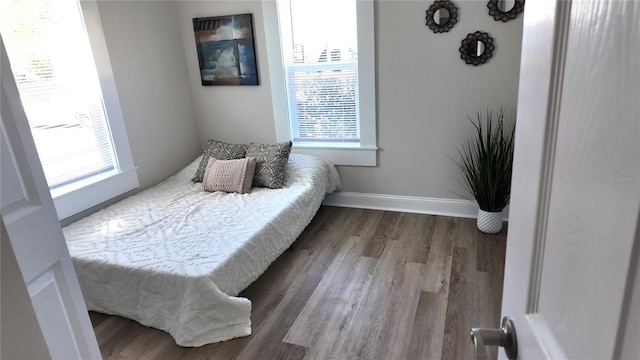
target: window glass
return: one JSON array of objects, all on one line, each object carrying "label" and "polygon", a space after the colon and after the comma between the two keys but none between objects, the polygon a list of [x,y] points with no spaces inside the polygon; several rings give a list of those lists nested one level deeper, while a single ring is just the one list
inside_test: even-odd
[{"label": "window glass", "polygon": [[358,50],[356,4],[355,0],[279,0],[279,7],[283,61],[286,80],[291,137],[294,142],[360,142],[358,87]]},{"label": "window glass", "polygon": [[27,116],[49,186],[53,188],[100,173],[113,170],[116,164],[95,66],[77,2],[65,0],[14,0],[3,2],[1,28],[2,34],[25,112]]},{"label": "window glass", "polygon": [[[138,186],[138,180],[135,172],[106,48],[95,2],[85,1],[83,5],[91,11],[90,23],[93,33],[91,41],[78,0],[1,0],[0,5],[0,30],[23,106],[58,214],[62,219],[128,191]],[[97,51],[102,68],[99,74],[94,56]],[[103,101],[108,94],[109,102]]]}]

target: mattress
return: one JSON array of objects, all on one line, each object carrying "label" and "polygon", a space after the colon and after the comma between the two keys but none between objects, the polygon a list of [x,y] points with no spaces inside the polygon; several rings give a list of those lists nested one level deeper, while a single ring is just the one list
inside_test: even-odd
[{"label": "mattress", "polygon": [[175,175],[155,186],[67,226],[63,230],[87,306],[91,310],[130,318],[144,325],[164,330],[171,334],[179,346],[198,346],[251,334],[250,300],[235,296],[259,277],[276,258],[293,243],[315,215],[326,193],[339,190],[341,183],[334,165],[318,157],[292,154],[286,168],[287,180],[283,189],[253,188],[249,194],[207,193],[202,190],[202,184],[189,181],[199,165],[199,158]]}]

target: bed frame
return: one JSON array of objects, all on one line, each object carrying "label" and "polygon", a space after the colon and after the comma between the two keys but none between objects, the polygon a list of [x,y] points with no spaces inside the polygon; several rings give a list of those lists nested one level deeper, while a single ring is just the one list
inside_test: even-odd
[{"label": "bed frame", "polygon": [[334,165],[318,157],[292,154],[286,167],[287,183],[282,189],[253,188],[249,194],[204,192],[201,184],[190,181],[200,161],[196,160],[177,174],[155,186],[67,226],[63,229],[87,305],[90,310],[127,317],[144,325],[168,331],[180,346],[198,346],[251,334],[250,300],[235,296],[259,277],[276,258],[291,245],[312,219],[326,194],[338,190],[342,186]]}]

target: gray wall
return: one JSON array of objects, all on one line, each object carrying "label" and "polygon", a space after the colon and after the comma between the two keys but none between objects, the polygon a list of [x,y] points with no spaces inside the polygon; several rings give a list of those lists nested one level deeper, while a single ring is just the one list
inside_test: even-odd
[{"label": "gray wall", "polygon": [[[275,133],[261,1],[148,1],[99,1],[99,9],[133,155],[143,189],[173,174],[198,155],[209,137],[231,142],[275,142]],[[488,108],[514,110],[516,106],[523,17],[506,23],[497,22],[487,15],[486,0],[458,1],[459,21],[449,33],[435,34],[424,25],[428,2],[379,0],[376,4],[377,120],[379,153],[377,167],[339,167],[345,191],[441,198],[455,198],[451,191],[461,191],[452,179],[459,177],[456,167],[445,154],[456,157],[458,146],[474,131],[466,117]],[[260,86],[201,87],[191,18],[239,13],[253,13]],[[488,31],[495,39],[495,55],[487,64],[476,67],[464,64],[459,58],[458,48],[462,39],[475,30]],[[64,222],[79,218],[96,209],[92,209]]]},{"label": "gray wall", "polygon": [[[105,1],[98,4],[135,162],[138,166],[142,188],[152,185],[174,173],[198,155],[208,138],[232,142],[275,142],[275,133],[261,1]],[[451,191],[461,191],[452,179],[459,177],[456,167],[446,155],[456,156],[458,146],[474,131],[466,117],[487,108],[515,110],[516,105],[523,16],[507,23],[497,22],[487,15],[486,1],[459,1],[459,21],[449,33],[435,34],[424,25],[428,3],[417,1],[376,1],[377,120],[379,153],[377,167],[339,167],[345,191],[444,198],[456,197]],[[203,87],[200,83],[192,25],[192,17],[253,13],[260,86]],[[496,39],[494,57],[486,64],[476,67],[464,64],[459,58],[458,46],[466,34],[477,30],[488,31]]]},{"label": "gray wall", "polygon": [[98,1],[99,11],[121,104],[134,162],[139,168],[138,173],[142,189],[158,182],[177,172],[201,153],[194,113],[191,93],[175,2],[159,1]]},{"label": "gray wall", "polygon": [[[455,164],[444,154],[454,157],[458,154],[456,148],[475,131],[466,117],[488,108],[498,109],[502,106],[512,110],[516,109],[522,30],[522,15],[515,21],[504,23],[495,22],[488,14],[485,1],[456,1],[459,8],[459,21],[449,33],[435,34],[424,24],[425,12],[430,3],[415,1],[378,1],[376,6],[377,98],[378,114],[379,166],[375,168],[341,167],[340,171],[347,191],[445,198],[456,197],[449,191],[459,189],[452,185],[451,177],[459,177]],[[478,30],[488,32],[495,40],[494,56],[486,64],[475,67],[464,63],[460,58],[458,48],[463,37]]]},{"label": "gray wall", "polygon": [[[186,57],[195,113],[201,144],[205,144],[209,138],[215,138],[223,141],[243,143],[253,142],[275,142],[275,128],[267,68],[266,43],[263,28],[261,1],[180,1],[178,5],[183,44],[183,53]],[[254,31],[260,86],[202,86],[201,83],[192,22],[191,18],[238,14],[253,13]]]},{"label": "gray wall", "polygon": [[[425,13],[430,3],[421,1],[402,1],[378,0],[375,5],[376,21],[377,83],[378,144],[380,148],[377,167],[339,167],[345,191],[443,198],[455,198],[451,191],[460,191],[451,177],[458,178],[458,171],[453,163],[445,154],[456,157],[456,147],[475,131],[466,116],[488,108],[497,109],[501,106],[510,111],[516,109],[522,30],[522,14],[516,20],[505,23],[495,21],[489,16],[485,1],[456,1],[459,8],[459,21],[449,33],[435,34],[425,25]],[[275,128],[273,118],[261,5],[259,1],[190,1],[178,3],[179,17],[201,144],[211,137],[232,142],[275,141]],[[204,87],[200,85],[198,65],[191,21],[193,17],[224,15],[253,12],[260,81],[262,85],[255,87]],[[477,30],[489,32],[495,39],[494,57],[486,64],[476,67],[464,64],[458,51],[462,38]]]}]

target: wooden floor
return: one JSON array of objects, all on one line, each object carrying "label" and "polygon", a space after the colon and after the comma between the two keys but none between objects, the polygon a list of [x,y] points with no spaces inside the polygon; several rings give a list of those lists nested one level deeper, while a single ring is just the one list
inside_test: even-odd
[{"label": "wooden floor", "polygon": [[104,359],[472,359],[473,349],[469,335],[470,327],[499,327],[506,239],[506,228],[499,235],[484,235],[476,229],[475,220],[404,213],[330,207],[322,207],[314,219],[289,251],[280,256],[258,280],[239,295],[252,300],[252,336],[196,348],[180,348],[166,332],[144,327],[130,320],[92,312],[91,318]]}]

